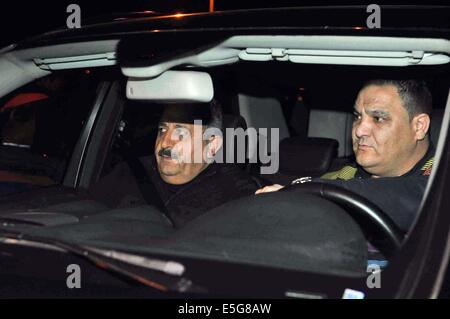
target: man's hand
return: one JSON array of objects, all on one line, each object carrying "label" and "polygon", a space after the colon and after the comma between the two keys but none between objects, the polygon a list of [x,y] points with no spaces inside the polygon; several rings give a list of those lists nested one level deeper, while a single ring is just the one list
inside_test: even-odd
[{"label": "man's hand", "polygon": [[256,194],[266,193],[271,192],[275,192],[283,188],[284,188],[284,186],[279,184],[273,184],[275,185],[267,186],[257,190],[255,193]]}]

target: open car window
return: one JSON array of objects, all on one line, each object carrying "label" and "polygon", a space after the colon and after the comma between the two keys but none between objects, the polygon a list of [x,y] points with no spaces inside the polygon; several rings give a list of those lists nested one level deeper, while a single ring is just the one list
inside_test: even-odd
[{"label": "open car window", "polygon": [[63,71],[54,73],[24,86],[2,98],[0,104],[0,130],[1,134],[0,159],[0,196],[27,191],[47,186],[61,185],[65,175],[67,166],[84,125],[91,111],[99,82],[97,76],[87,69],[83,70]]}]

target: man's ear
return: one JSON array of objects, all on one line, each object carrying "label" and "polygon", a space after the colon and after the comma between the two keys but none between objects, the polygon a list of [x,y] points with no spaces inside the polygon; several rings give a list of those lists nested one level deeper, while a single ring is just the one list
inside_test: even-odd
[{"label": "man's ear", "polygon": [[417,115],[413,118],[412,125],[413,123],[413,128],[415,131],[415,136],[417,140],[423,140],[426,136],[429,130],[430,126],[430,118],[428,114],[422,113]]},{"label": "man's ear", "polygon": [[207,155],[209,158],[213,158],[218,152],[222,146],[223,142],[223,138],[221,136],[215,135],[216,136],[212,136],[209,138],[208,147],[208,151]]}]

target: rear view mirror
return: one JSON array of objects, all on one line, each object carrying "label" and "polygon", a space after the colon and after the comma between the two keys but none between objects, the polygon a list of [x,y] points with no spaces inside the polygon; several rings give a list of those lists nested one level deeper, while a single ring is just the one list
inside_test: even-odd
[{"label": "rear view mirror", "polygon": [[200,103],[206,103],[211,101],[214,95],[213,83],[209,74],[205,72],[191,71],[166,71],[159,76],[151,79],[131,78],[127,81],[126,94],[127,98],[133,100],[141,100],[157,102],[176,103],[180,102],[191,103],[199,102]]}]

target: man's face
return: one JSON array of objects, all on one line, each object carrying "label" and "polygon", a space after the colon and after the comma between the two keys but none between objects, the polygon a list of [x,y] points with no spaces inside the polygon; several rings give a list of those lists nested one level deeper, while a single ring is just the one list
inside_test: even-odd
[{"label": "man's face", "polygon": [[353,148],[356,158],[358,164],[362,166],[365,170],[375,176],[383,177],[392,176],[398,176],[407,172],[416,163],[410,163],[415,154],[417,143],[417,132],[415,128],[415,121],[409,119],[408,114],[398,93],[396,87],[389,85],[377,86],[373,85],[367,87],[360,91],[355,104],[355,118],[352,131]]},{"label": "man's face", "polygon": [[203,150],[206,145],[206,141],[203,141],[203,125],[198,125],[181,123],[167,122],[162,121],[159,125],[155,148],[155,154],[158,170],[162,179],[167,183],[178,185],[187,183],[194,179],[207,165],[203,160]]}]

